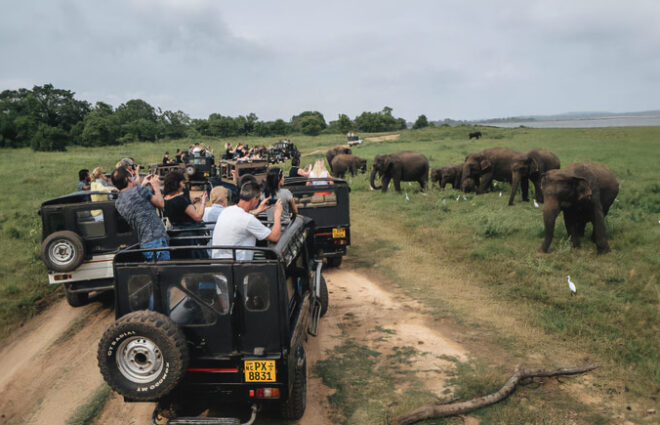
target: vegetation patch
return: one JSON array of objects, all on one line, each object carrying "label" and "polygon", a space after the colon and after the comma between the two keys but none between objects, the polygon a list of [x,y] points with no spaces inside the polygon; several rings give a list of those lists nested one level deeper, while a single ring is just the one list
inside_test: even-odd
[{"label": "vegetation patch", "polygon": [[111,389],[104,383],[98,387],[87,401],[86,403],[78,407],[75,412],[70,416],[66,422],[67,425],[87,425],[93,422],[97,415],[101,412],[112,393]]}]

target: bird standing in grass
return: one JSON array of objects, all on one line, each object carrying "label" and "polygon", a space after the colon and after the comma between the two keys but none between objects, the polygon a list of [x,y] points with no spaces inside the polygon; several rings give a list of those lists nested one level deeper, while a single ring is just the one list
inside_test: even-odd
[{"label": "bird standing in grass", "polygon": [[567,278],[570,291],[571,289],[572,295],[575,295],[576,293],[576,287],[574,283],[572,281],[570,275],[567,276]]},{"label": "bird standing in grass", "polygon": [[539,204],[538,203],[534,198],[533,203],[535,208],[539,208]]}]

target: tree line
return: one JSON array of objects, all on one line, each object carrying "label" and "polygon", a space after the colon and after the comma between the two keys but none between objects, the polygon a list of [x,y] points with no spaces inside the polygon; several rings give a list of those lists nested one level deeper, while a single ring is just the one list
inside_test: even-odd
[{"label": "tree line", "polygon": [[[262,121],[253,113],[243,116],[234,117],[213,113],[206,119],[194,119],[182,111],[163,111],[140,99],[129,100],[116,108],[104,102],[97,102],[93,105],[86,101],[76,99],[72,91],[56,88],[49,84],[28,89],[6,90],[0,93],[0,147],[30,147],[36,151],[62,151],[69,145],[90,146],[104,146],[136,141],[155,141],[160,139],[204,136],[221,137],[254,136],[266,137],[299,134],[314,136],[324,133],[345,133],[351,131],[376,132],[394,131],[408,128],[405,119],[393,117],[392,108],[386,106],[380,112],[363,112],[352,120],[345,114],[339,114],[337,120],[327,122],[319,111],[306,111],[294,116],[289,120]],[[429,125],[426,116],[421,115],[412,128],[419,128]]]}]

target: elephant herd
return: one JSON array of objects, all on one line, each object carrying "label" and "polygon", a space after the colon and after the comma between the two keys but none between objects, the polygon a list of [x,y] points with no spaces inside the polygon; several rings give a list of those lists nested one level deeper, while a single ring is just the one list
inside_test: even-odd
[{"label": "elephant herd", "polygon": [[[553,153],[544,149],[533,149],[523,153],[513,149],[496,147],[467,155],[463,164],[436,167],[430,170],[432,184],[438,182],[443,190],[448,182],[453,188],[468,192],[484,193],[492,188],[493,181],[511,183],[508,205],[513,205],[516,192],[520,186],[523,202],[529,202],[529,181],[534,185],[536,202],[543,203],[543,218],[546,235],[539,251],[546,253],[552,241],[556,219],[559,213],[563,212],[567,232],[574,247],[579,246],[580,238],[584,236],[586,223],[592,222],[593,227],[592,240],[596,245],[598,254],[609,252],[604,219],[619,192],[619,184],[613,172],[601,164],[588,162],[576,162],[560,170],[560,159]],[[423,192],[428,187],[429,161],[423,154],[411,151],[402,151],[395,153],[375,156],[371,167],[370,186],[373,190],[381,189],[386,192],[391,181],[397,193],[401,191],[400,182],[405,181],[419,183]],[[350,148],[338,146],[325,153],[334,175],[343,178],[348,170],[353,176],[358,172],[366,172],[367,160],[352,155]],[[381,185],[377,186],[375,182],[376,177],[380,177]]]}]

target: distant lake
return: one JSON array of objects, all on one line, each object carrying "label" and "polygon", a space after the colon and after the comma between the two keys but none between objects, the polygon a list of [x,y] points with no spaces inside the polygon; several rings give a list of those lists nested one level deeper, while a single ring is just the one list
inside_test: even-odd
[{"label": "distant lake", "polygon": [[511,128],[522,126],[534,128],[583,128],[606,127],[652,126],[660,126],[660,115],[635,115],[633,116],[611,116],[596,118],[573,119],[567,120],[542,120],[530,121],[508,122],[486,123],[480,123],[480,125],[486,125],[498,127]]}]

